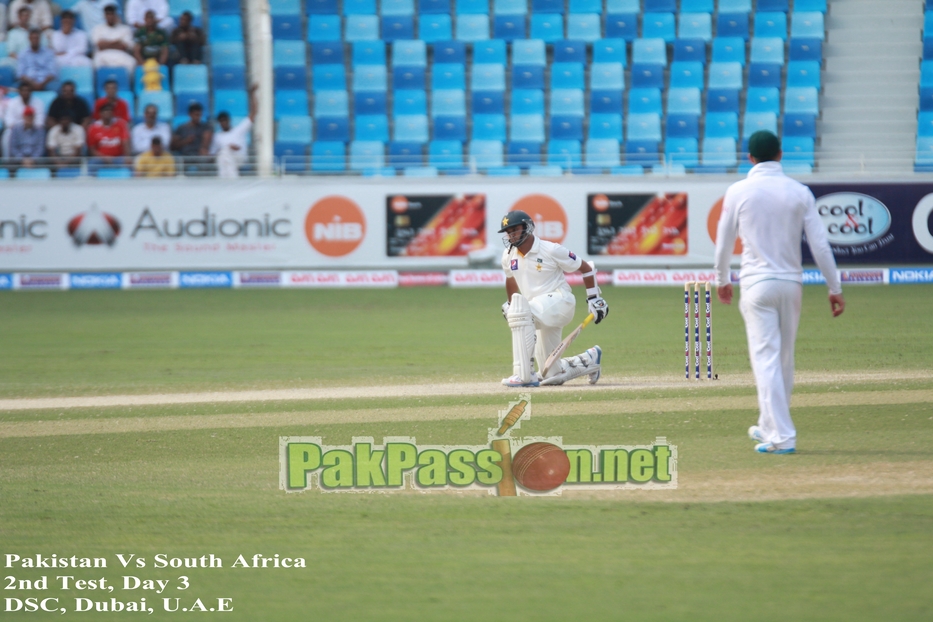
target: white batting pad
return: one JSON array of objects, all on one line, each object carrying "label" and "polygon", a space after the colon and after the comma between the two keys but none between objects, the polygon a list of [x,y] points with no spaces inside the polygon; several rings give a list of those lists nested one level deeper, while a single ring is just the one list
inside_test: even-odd
[{"label": "white batting pad", "polygon": [[536,340],[535,328],[531,309],[526,298],[517,292],[512,298],[507,318],[509,326],[512,332],[513,356],[513,373],[518,376],[525,383],[531,382],[532,378]]},{"label": "white batting pad", "polygon": [[580,354],[572,357],[562,359],[554,367],[560,366],[560,372],[550,376],[542,381],[541,385],[559,385],[576,378],[585,375],[589,375],[594,376],[600,370],[600,366],[595,357],[595,348],[592,348]]}]

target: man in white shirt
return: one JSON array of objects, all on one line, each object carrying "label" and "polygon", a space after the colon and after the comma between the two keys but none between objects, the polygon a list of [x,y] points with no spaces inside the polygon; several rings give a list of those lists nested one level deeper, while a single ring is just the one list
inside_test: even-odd
[{"label": "man in white shirt", "polygon": [[95,48],[93,63],[95,68],[106,67],[124,67],[131,76],[136,66],[136,60],[132,54],[134,47],[133,30],[128,26],[121,23],[114,4],[109,4],[104,9],[105,22],[95,27],[91,32],[91,39]]},{"label": "man in white shirt", "polygon": [[10,58],[17,59],[20,53],[29,48],[29,20],[31,13],[30,6],[20,7],[15,19],[11,16],[10,24],[16,24],[8,31],[6,45],[7,53]]},{"label": "man in white shirt", "polygon": [[159,27],[169,33],[175,28],[175,21],[169,14],[169,6],[167,0],[128,0],[125,7],[126,11],[126,22],[135,29],[143,28],[146,26],[145,21],[145,14],[149,11],[154,11],[156,18]]},{"label": "man in white shirt", "polygon": [[76,67],[92,67],[91,58],[88,56],[89,46],[87,35],[84,31],[75,28],[75,14],[71,11],[66,10],[61,13],[61,29],[53,32],[51,39],[51,48],[56,56],[56,62],[59,67],[67,66]]},{"label": "man in white shirt", "polygon": [[132,153],[135,155],[148,151],[151,147],[153,137],[160,137],[162,145],[168,145],[171,139],[171,130],[167,123],[158,121],[158,107],[153,104],[148,104],[144,110],[144,121],[133,127],[131,135],[132,141]]},{"label": "man in white shirt", "polygon": [[29,25],[29,29],[36,28],[42,30],[51,29],[53,25],[53,17],[51,5],[48,0],[14,0],[9,4],[8,11],[8,15],[10,23],[14,23],[17,19],[20,8],[24,6],[30,8],[31,12],[30,16]]},{"label": "man in white shirt", "polygon": [[[90,33],[99,25],[105,23],[104,9],[106,6],[114,4],[114,0],[81,0],[71,7],[72,12],[81,17],[82,26],[85,32]],[[122,15],[120,6],[116,4],[116,10],[118,15]]]},{"label": "man in white shirt", "polygon": [[[586,288],[589,309],[598,324],[608,315],[608,304],[599,294],[595,268],[561,245],[538,238],[534,235],[534,221],[523,210],[510,211],[502,220],[499,233],[504,233],[503,243],[506,247],[502,257],[502,267],[506,276],[507,302],[503,304],[502,311],[512,331],[513,375],[501,381],[506,386],[523,387],[560,384],[583,375],[588,375],[590,384],[595,384],[600,377],[601,349],[596,346],[577,356],[562,359],[548,370],[546,377],[540,374],[548,357],[560,344],[563,327],[572,321],[576,302],[564,274],[580,271]],[[537,360],[539,372],[534,371],[534,360]]]},{"label": "man in white shirt", "polygon": [[254,84],[249,91],[249,116],[238,123],[235,127],[231,127],[231,119],[229,113],[225,111],[220,112],[216,117],[221,129],[219,132],[214,132],[210,150],[210,154],[215,156],[218,169],[218,177],[225,178],[234,178],[239,177],[239,167],[246,162],[248,145],[248,136],[254,122],[256,113],[256,107],[255,92],[258,87]]},{"label": "man in white shirt", "polygon": [[57,164],[67,164],[74,163],[74,159],[82,155],[86,140],[86,134],[83,127],[79,124],[73,123],[70,114],[65,114],[59,120],[47,133],[46,144],[49,156],[55,158]]},{"label": "man in white shirt", "polygon": [[745,323],[752,368],[756,382],[760,412],[758,424],[748,430],[758,453],[788,454],[796,451],[796,431],[789,411],[794,379],[794,347],[801,309],[802,281],[801,237],[804,232],[814,258],[828,285],[830,306],[834,318],[842,313],[845,305],[833,255],[824,226],[816,210],[814,196],[807,187],[785,176],[780,163],[782,155],[779,138],[769,131],[758,131],[749,138],[749,159],[754,165],[746,179],[730,186],[725,196],[717,233],[715,259],[718,299],[724,304],[731,304],[733,290],[730,280],[730,262],[736,236],[741,238],[743,246],[740,276],[741,296],[739,307]]}]

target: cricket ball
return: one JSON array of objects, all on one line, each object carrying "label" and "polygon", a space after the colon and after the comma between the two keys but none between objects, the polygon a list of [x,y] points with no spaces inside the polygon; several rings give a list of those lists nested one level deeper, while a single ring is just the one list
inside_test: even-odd
[{"label": "cricket ball", "polygon": [[570,472],[570,463],[565,452],[559,447],[550,443],[542,442],[536,442],[524,446],[516,452],[512,462],[512,469],[515,480],[526,489],[543,492],[553,490],[565,482]]}]

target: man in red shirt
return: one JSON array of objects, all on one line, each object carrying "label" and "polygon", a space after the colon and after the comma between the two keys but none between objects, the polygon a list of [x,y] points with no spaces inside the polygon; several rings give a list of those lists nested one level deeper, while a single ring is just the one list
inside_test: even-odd
[{"label": "man in red shirt", "polygon": [[121,165],[125,163],[127,158],[130,154],[130,136],[127,123],[121,119],[115,118],[113,104],[105,103],[100,109],[100,120],[91,125],[88,131],[88,149],[91,156],[98,158],[105,164]]},{"label": "man in red shirt", "polygon": [[101,118],[100,112],[102,107],[108,103],[112,105],[115,117],[129,123],[130,121],[129,109],[126,101],[122,99],[118,98],[118,83],[114,80],[109,80],[104,83],[105,96],[98,99],[95,103],[93,118],[97,120]]}]

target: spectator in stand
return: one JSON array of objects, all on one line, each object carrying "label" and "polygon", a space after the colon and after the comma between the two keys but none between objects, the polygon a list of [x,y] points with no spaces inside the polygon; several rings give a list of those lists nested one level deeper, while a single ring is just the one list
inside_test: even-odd
[{"label": "spectator in stand", "polygon": [[231,121],[229,113],[225,111],[218,114],[217,120],[221,128],[221,132],[215,132],[212,139],[211,154],[215,156],[218,169],[218,176],[222,178],[234,178],[239,177],[239,167],[246,163],[249,133],[255,119],[256,111],[256,103],[255,92],[259,86],[253,85],[249,90],[249,116],[238,123],[235,127],[231,127]]},{"label": "spectator in stand", "polygon": [[16,60],[21,52],[29,48],[29,21],[31,13],[30,7],[26,6],[20,8],[17,14],[17,18],[14,20],[11,13],[10,24],[17,24],[11,28],[7,34],[7,55]]},{"label": "spectator in stand", "polygon": [[114,116],[129,123],[130,118],[128,105],[126,101],[118,97],[118,83],[114,80],[107,80],[104,85],[105,95],[97,100],[96,99],[93,116],[95,120],[101,119],[101,108],[109,103],[113,108]]},{"label": "spectator in stand", "polygon": [[66,115],[74,122],[82,126],[82,128],[87,128],[93,120],[91,116],[90,107],[84,98],[76,95],[76,86],[73,81],[68,80],[63,83],[58,96],[51,104],[49,108],[46,123],[46,128],[58,123]]},{"label": "spectator in stand", "polygon": [[146,27],[145,16],[151,10],[155,15],[158,27],[164,30],[168,33],[176,26],[174,20],[169,14],[169,3],[165,0],[127,0],[126,5],[126,22],[135,29],[140,29]]},{"label": "spectator in stand", "polygon": [[47,88],[53,89],[57,88],[57,69],[55,61],[55,55],[51,50],[41,47],[41,31],[37,29],[32,29],[29,34],[30,47],[20,53],[18,58],[16,76],[22,82],[27,82],[35,91],[41,91]]},{"label": "spectator in stand", "polygon": [[181,64],[202,64],[203,47],[205,43],[205,36],[203,30],[193,25],[193,15],[188,10],[180,15],[179,26],[172,32],[171,41],[178,56],[177,62]]},{"label": "spectator in stand", "polygon": [[77,164],[78,159],[83,153],[86,141],[86,132],[82,126],[72,122],[71,115],[67,112],[60,117],[59,122],[51,127],[47,135],[46,142],[49,157],[54,158],[55,164],[61,166],[73,165]]},{"label": "spectator in stand", "polygon": [[115,4],[110,3],[104,9],[105,22],[95,27],[91,32],[91,39],[95,49],[93,63],[95,68],[106,67],[124,67],[131,76],[136,66],[136,60],[132,54],[134,45],[132,28],[120,22]]},{"label": "spectator in stand", "polygon": [[134,155],[142,153],[148,150],[151,146],[153,137],[160,137],[162,147],[169,144],[171,140],[171,130],[167,123],[158,121],[158,109],[156,105],[152,104],[148,104],[144,110],[144,121],[133,127],[132,134],[132,150]]},{"label": "spectator in stand", "polygon": [[202,156],[208,156],[213,133],[210,125],[202,120],[203,108],[200,103],[194,102],[189,105],[188,111],[190,120],[176,128],[171,143],[171,149],[179,155],[186,158]]},{"label": "spectator in stand", "polygon": [[8,11],[9,22],[14,22],[14,16],[19,15],[19,10],[24,6],[30,9],[29,28],[35,28],[40,30],[47,30],[52,28],[53,24],[53,18],[52,7],[48,0],[14,0],[9,4]]},{"label": "spectator in stand", "polygon": [[51,42],[51,48],[55,55],[57,65],[61,67],[65,66],[74,67],[92,67],[91,60],[88,55],[89,44],[86,32],[75,28],[75,14],[71,11],[66,10],[61,13],[61,28],[52,33]]},{"label": "spectator in stand", "polygon": [[123,165],[130,154],[130,137],[126,122],[114,116],[113,104],[107,103],[100,110],[100,119],[91,125],[87,133],[87,142],[89,155],[100,159],[104,164],[117,165]]},{"label": "spectator in stand", "polygon": [[20,166],[31,167],[36,164],[35,159],[43,157],[45,149],[45,132],[43,126],[37,126],[35,119],[35,112],[32,108],[27,106],[23,112],[23,121],[11,127],[10,147],[9,151],[10,157],[19,160]]},{"label": "spectator in stand", "polygon": [[158,136],[153,136],[150,145],[150,149],[137,156],[134,167],[136,175],[142,177],[171,177],[175,175],[175,166],[174,157],[165,151],[162,139]]},{"label": "spectator in stand", "polygon": [[35,123],[44,127],[46,116],[46,111],[43,101],[32,95],[32,89],[28,83],[20,83],[19,88],[19,97],[13,97],[5,100],[6,105],[3,119],[5,127],[11,128],[15,125],[22,123],[24,119],[24,111],[27,107],[32,108],[35,118]]},{"label": "spectator in stand", "polygon": [[143,65],[147,59],[154,58],[162,65],[167,65],[169,53],[169,38],[166,32],[158,27],[155,11],[146,11],[144,27],[137,30],[134,37],[135,43],[134,54],[138,64]]},{"label": "spectator in stand", "polygon": [[[70,8],[81,18],[84,31],[90,35],[97,26],[105,23],[104,7],[114,4],[114,0],[81,0]],[[121,14],[118,3],[115,7],[118,15]]]}]

